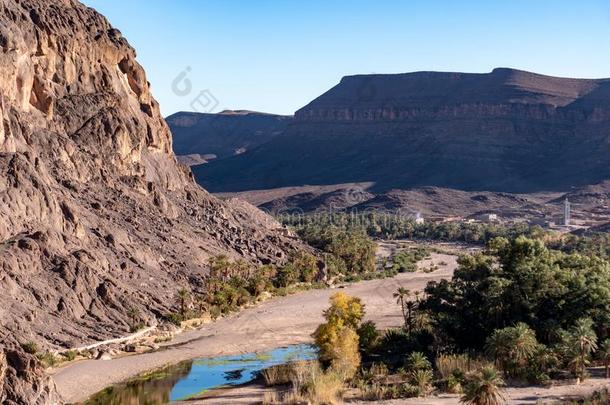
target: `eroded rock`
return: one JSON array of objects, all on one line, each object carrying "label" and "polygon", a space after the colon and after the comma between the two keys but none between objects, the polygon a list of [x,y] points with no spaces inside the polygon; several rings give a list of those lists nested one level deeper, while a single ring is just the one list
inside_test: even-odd
[{"label": "eroded rock", "polygon": [[[195,184],[189,170],[176,163],[170,132],[151,93],[145,74],[127,40],[98,13],[74,0],[5,0],[0,3],[0,289],[0,336],[13,336],[19,341],[34,340],[44,350],[85,344],[129,334],[128,308],[137,307],[145,320],[172,311],[178,286],[200,286],[210,256],[223,253],[255,264],[274,259],[289,248],[266,237],[277,232],[277,223],[257,213],[235,208],[211,196]],[[8,403],[53,403],[56,395],[35,358],[20,351],[18,343],[11,346],[0,364],[2,399]],[[247,248],[237,240],[248,240]],[[290,248],[300,246],[291,240]]]}]

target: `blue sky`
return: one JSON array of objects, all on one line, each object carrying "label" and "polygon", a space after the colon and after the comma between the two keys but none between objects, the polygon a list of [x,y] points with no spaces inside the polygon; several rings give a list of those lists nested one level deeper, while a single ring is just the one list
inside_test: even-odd
[{"label": "blue sky", "polygon": [[[217,111],[224,109],[245,109],[290,114],[337,83],[343,75],[373,73],[393,73],[425,70],[487,72],[496,67],[512,67],[552,75],[589,78],[610,77],[610,3],[606,0],[513,0],[499,1],[477,0],[369,0],[311,0],[307,1],[269,0],[83,0],[88,5],[105,14],[137,50],[139,62],[143,65],[165,116],[180,110]],[[186,75],[178,76],[189,67]]]}]

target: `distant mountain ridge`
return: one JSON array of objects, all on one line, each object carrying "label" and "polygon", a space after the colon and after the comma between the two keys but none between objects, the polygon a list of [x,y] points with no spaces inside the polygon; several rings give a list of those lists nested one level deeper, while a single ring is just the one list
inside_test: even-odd
[{"label": "distant mountain ridge", "polygon": [[285,116],[245,110],[226,110],[219,113],[178,112],[169,116],[166,120],[173,135],[173,145],[176,155],[215,155],[215,158],[222,158],[245,152],[262,144],[281,134],[292,120],[292,116]]},{"label": "distant mountain ridge", "polygon": [[597,183],[610,177],[610,80],[558,78],[507,68],[498,68],[487,74],[426,72],[385,75],[360,75],[344,77],[337,85],[296,112],[295,117],[282,134],[243,154],[194,168],[194,173],[198,181],[212,192],[230,192],[296,186],[371,182],[373,192],[428,186],[433,186],[472,191],[532,192],[550,190],[568,190],[572,187]]},{"label": "distant mountain ridge", "polygon": [[496,68],[490,73],[467,73],[419,72],[396,74],[357,75],[344,77],[339,84],[314,100],[296,113],[297,118],[305,118],[309,112],[316,109],[377,107],[394,108],[430,108],[477,103],[496,104],[541,104],[556,107],[563,107],[590,93],[601,85],[610,83],[607,79],[577,79],[552,77],[524,71],[506,68]]}]

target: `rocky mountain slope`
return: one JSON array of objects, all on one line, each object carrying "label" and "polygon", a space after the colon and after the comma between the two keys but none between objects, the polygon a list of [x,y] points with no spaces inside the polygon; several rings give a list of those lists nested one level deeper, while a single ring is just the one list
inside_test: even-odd
[{"label": "rocky mountain slope", "polygon": [[224,253],[256,264],[281,262],[289,251],[300,246],[280,225],[248,204],[237,201],[220,202],[196,185],[189,170],[176,163],[170,132],[149,89],[144,72],[127,40],[98,13],[74,0],[2,0],[0,8],[0,404],[54,403],[58,400],[51,382],[46,378],[34,357],[20,350],[19,342],[35,341],[43,348],[69,347],[129,333],[128,308],[137,308],[149,322],[174,307],[176,290],[182,285],[194,290],[206,288],[201,282],[209,256]]},{"label": "rocky mountain slope", "polygon": [[326,185],[369,182],[374,193],[425,186],[434,186],[471,191],[530,192],[568,190],[572,187],[596,183],[610,177],[610,79],[593,80],[557,78],[500,67],[487,74],[424,72],[389,75],[361,75],[345,77],[340,83],[295,113],[295,121],[289,125],[284,134],[249,152],[196,168],[194,172],[198,181],[213,192],[229,192],[309,185]]},{"label": "rocky mountain slope", "polygon": [[[188,112],[178,112],[166,118],[168,124],[172,133],[174,151],[179,157],[186,156],[185,161],[191,165],[204,163],[210,159],[220,159],[244,153],[261,145],[282,134],[292,120],[292,116],[283,116],[243,110],[228,110],[217,114]],[[196,155],[202,156],[200,160],[193,160]]]}]

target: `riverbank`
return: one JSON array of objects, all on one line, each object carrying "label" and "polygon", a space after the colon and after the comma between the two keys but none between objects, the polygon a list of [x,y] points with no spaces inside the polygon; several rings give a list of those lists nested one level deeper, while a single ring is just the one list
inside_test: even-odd
[{"label": "riverbank", "polygon": [[[68,402],[82,402],[93,394],[111,385],[127,380],[147,371],[194,358],[246,353],[267,350],[287,345],[312,342],[311,334],[322,321],[322,311],[328,306],[328,299],[335,289],[303,291],[290,296],[274,298],[259,305],[203,326],[199,329],[184,332],[171,341],[161,345],[161,350],[103,361],[97,360],[83,360],[52,371],[53,378],[63,399]],[[347,285],[341,290],[350,295],[360,297],[366,305],[367,318],[377,323],[380,329],[400,325],[402,321],[400,309],[391,295],[401,286],[414,291],[423,289],[429,281],[450,278],[457,265],[456,256],[434,252],[431,259],[437,264],[437,269],[429,273],[403,273],[393,278],[365,281]]]},{"label": "riverbank", "polygon": [[[504,405],[547,405],[556,404],[564,401],[580,399],[602,389],[610,387],[610,379],[596,377],[585,380],[581,385],[562,383],[558,383],[549,387],[532,386],[528,387],[508,387],[503,390],[503,395],[506,401]],[[229,389],[215,390],[200,398],[183,402],[176,402],[175,405],[202,405],[235,404],[242,405],[262,403],[265,393],[274,391],[258,382]],[[362,401],[355,399],[349,399],[350,394],[355,396],[357,392],[349,392],[345,403],[352,405],[460,405],[460,395],[448,394],[431,395],[427,397],[377,401]]]}]

